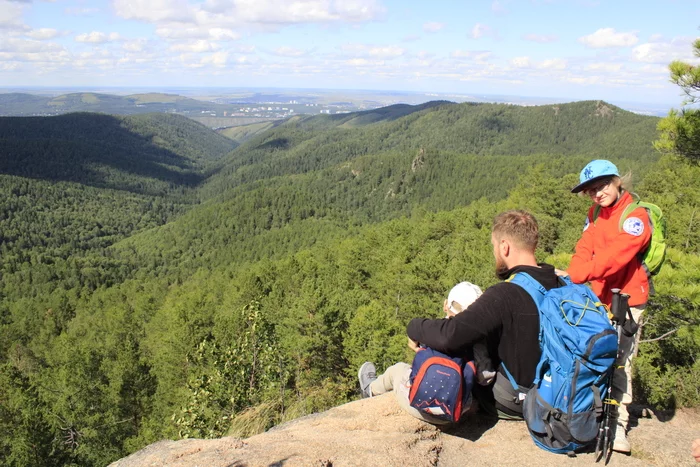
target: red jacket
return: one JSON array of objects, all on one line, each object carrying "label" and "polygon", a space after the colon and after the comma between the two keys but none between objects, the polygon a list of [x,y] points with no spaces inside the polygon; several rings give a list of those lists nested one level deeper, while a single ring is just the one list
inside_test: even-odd
[{"label": "red jacket", "polygon": [[574,255],[567,271],[574,283],[590,282],[592,289],[605,304],[610,305],[612,298],[611,288],[620,288],[623,293],[629,294],[629,305],[640,306],[647,302],[649,285],[646,273],[639,258],[639,253],[644,251],[648,245],[651,237],[651,226],[646,210],[640,207],[632,211],[627,217],[621,230],[619,222],[622,213],[634,200],[628,192],[624,192],[614,205],[601,209],[597,220],[593,223],[594,204],[589,210],[583,234],[576,246]]}]

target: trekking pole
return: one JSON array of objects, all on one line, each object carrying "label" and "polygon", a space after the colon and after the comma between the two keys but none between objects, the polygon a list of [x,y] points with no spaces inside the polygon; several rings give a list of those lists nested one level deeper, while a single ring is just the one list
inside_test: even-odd
[{"label": "trekking pole", "polygon": [[[610,421],[612,406],[620,404],[612,399],[612,385],[614,372],[618,364],[620,354],[619,349],[616,358],[614,365],[609,374],[607,383],[606,396],[603,402],[603,416],[599,428],[598,438],[596,442],[595,457],[597,462],[604,457],[606,466],[608,462],[608,451],[610,447],[611,440],[610,435]],[[620,293],[620,289],[615,288],[610,291],[612,291],[611,312],[612,316],[611,320],[617,332],[618,350],[623,327],[625,323],[628,295]]]}]

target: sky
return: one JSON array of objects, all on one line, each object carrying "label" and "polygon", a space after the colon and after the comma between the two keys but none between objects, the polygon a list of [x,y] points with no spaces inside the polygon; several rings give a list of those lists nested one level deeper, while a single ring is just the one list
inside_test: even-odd
[{"label": "sky", "polygon": [[700,34],[700,0],[188,0],[0,0],[0,87],[258,87],[385,90],[473,94],[491,94],[658,103],[678,107],[683,99],[679,89],[669,82],[668,65],[674,58],[700,65],[700,59],[694,57],[691,44]]}]

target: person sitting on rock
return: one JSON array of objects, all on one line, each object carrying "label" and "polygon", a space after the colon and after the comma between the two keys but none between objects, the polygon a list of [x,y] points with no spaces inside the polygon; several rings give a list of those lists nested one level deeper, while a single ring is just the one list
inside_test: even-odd
[{"label": "person sitting on rock", "polygon": [[[360,367],[358,376],[363,397],[371,397],[393,391],[400,406],[414,417],[433,424],[440,425],[447,424],[451,422],[436,417],[425,411],[419,410],[412,406],[409,399],[411,384],[415,377],[413,366],[403,362],[398,363],[388,368],[382,375],[376,376],[376,368],[372,362],[366,362]],[[462,282],[453,287],[443,305],[443,310],[446,314],[446,318],[451,318],[464,310],[476,300],[482,293],[479,287],[469,282]],[[485,344],[479,343],[474,346],[474,351],[477,381],[481,384],[490,384],[495,374]],[[462,413],[469,412],[472,400],[470,392],[463,396]],[[417,353],[425,349],[409,341],[409,346]]]},{"label": "person sitting on rock", "polygon": [[519,209],[502,213],[495,217],[492,228],[491,242],[495,259],[497,276],[504,281],[490,287],[465,310],[449,320],[416,318],[410,321],[407,328],[408,339],[449,355],[458,355],[484,339],[488,339],[489,353],[497,372],[494,384],[487,386],[474,385],[474,395],[482,411],[499,418],[522,420],[522,401],[519,397],[520,392],[513,389],[503,366],[507,367],[518,386],[528,388],[532,386],[541,353],[539,341],[539,312],[536,303],[525,289],[505,280],[519,272],[527,273],[547,290],[558,287],[559,281],[553,266],[546,264],[538,264],[535,255],[539,235],[537,220],[529,213]]}]

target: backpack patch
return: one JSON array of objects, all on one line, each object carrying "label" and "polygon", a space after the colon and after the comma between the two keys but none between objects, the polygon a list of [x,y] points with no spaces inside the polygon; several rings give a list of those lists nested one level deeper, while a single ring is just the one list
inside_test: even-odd
[{"label": "backpack patch", "polygon": [[467,403],[470,399],[475,373],[475,368],[473,362],[465,362],[462,358],[450,356],[429,348],[423,348],[417,352],[412,364],[411,377],[411,389],[409,395],[409,404],[418,410],[438,419],[450,422],[458,422]]},{"label": "backpack patch", "polygon": [[[586,286],[572,283],[568,277],[562,278],[563,286],[548,291],[528,274],[518,272],[508,280],[524,288],[537,304],[540,318],[540,337],[541,357],[537,367],[533,385],[528,391],[523,404],[523,415],[532,438],[540,448],[556,453],[566,453],[584,448],[595,442],[603,410],[601,394],[605,394],[610,373],[617,355],[617,335],[608,317],[606,309],[595,294]],[[509,374],[510,381],[515,390],[516,383]]]}]

